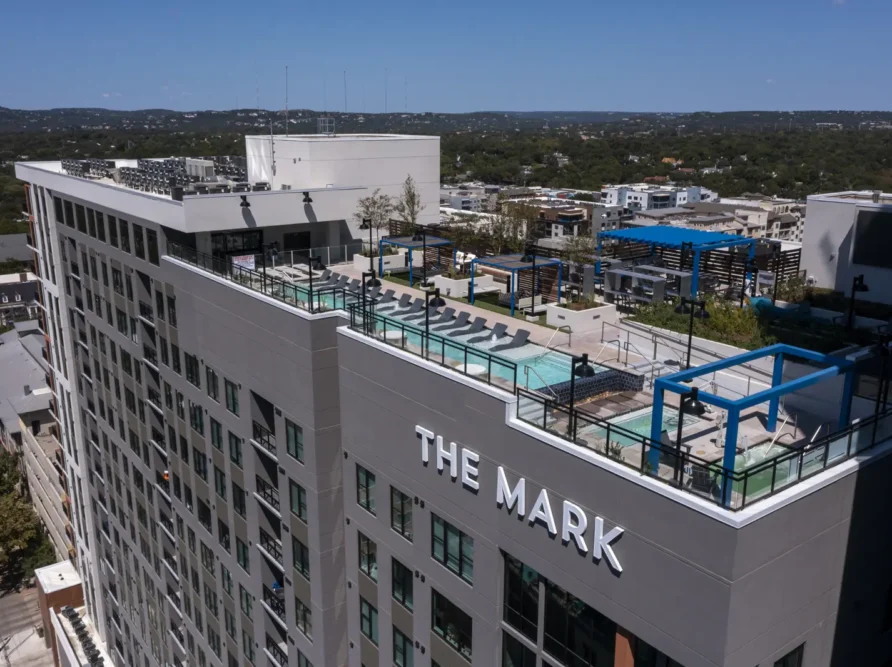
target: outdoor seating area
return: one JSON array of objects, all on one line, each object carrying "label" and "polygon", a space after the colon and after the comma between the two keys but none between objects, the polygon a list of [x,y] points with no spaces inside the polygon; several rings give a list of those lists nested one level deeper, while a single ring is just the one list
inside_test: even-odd
[{"label": "outdoor seating area", "polygon": [[563,262],[559,259],[547,257],[537,257],[534,250],[529,250],[523,254],[510,254],[484,258],[476,258],[471,263],[471,279],[469,293],[469,301],[473,304],[475,300],[476,274],[477,268],[483,266],[507,274],[507,291],[499,295],[499,303],[508,308],[513,317],[517,308],[533,313],[546,299],[557,301],[562,289]]},{"label": "outdoor seating area", "polygon": [[420,277],[422,282],[426,282],[427,278],[445,271],[456,266],[456,248],[453,242],[445,238],[428,235],[422,226],[413,236],[397,236],[383,237],[379,240],[378,257],[378,269],[379,275],[385,275],[383,255],[386,247],[400,248],[405,250],[408,259],[406,267],[410,286]]}]

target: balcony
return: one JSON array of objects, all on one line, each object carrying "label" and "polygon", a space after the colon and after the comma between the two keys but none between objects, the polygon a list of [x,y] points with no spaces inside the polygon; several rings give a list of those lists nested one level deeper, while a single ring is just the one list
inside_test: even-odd
[{"label": "balcony", "polygon": [[169,479],[166,474],[156,470],[156,486],[168,502],[172,502],[170,496],[170,484]]},{"label": "balcony", "polygon": [[177,646],[185,655],[186,653],[185,645],[183,634],[180,628],[171,620],[169,631],[171,635],[175,640]]},{"label": "balcony", "polygon": [[143,360],[151,366],[153,370],[158,371],[159,369],[158,364],[157,351],[152,347],[147,344],[143,344]]},{"label": "balcony", "polygon": [[153,426],[151,432],[150,441],[163,458],[167,459],[166,441],[165,437],[158,429]]},{"label": "balcony", "polygon": [[272,537],[260,527],[258,546],[263,554],[281,569],[283,568],[283,559],[281,543]]},{"label": "balcony", "polygon": [[163,514],[164,513],[159,513],[159,522],[170,540],[176,545],[176,540],[174,536],[174,527],[173,523],[170,518]]},{"label": "balcony", "polygon": [[280,644],[267,634],[265,649],[271,659],[281,667],[288,667],[288,657],[286,651],[281,648],[281,646],[288,647],[284,642]]},{"label": "balcony", "polygon": [[75,296],[75,308],[81,315],[85,315],[84,308],[84,302],[81,296]]},{"label": "balcony", "polygon": [[252,435],[251,442],[259,451],[278,462],[277,455],[277,451],[275,435],[260,423],[252,421]]},{"label": "balcony", "polygon": [[174,557],[165,549],[163,553],[163,560],[165,565],[177,581],[179,581],[178,563]]},{"label": "balcony", "polygon": [[279,490],[264,480],[261,476],[257,475],[255,480],[256,486],[256,494],[278,514],[280,510]]},{"label": "balcony", "polygon": [[147,393],[147,399],[151,407],[155,408],[160,414],[163,418],[163,407],[160,393],[155,389],[149,386]]},{"label": "balcony", "polygon": [[139,301],[139,316],[142,321],[149,325],[154,327],[154,316],[153,309],[151,305],[143,301]]},{"label": "balcony", "polygon": [[[263,594],[262,599],[266,606],[273,614],[277,618],[283,623],[287,623],[286,613],[284,599],[284,589],[280,588],[274,591],[263,584]],[[287,660],[281,664],[287,664]]]},{"label": "balcony", "polygon": [[33,238],[30,234],[26,234],[26,245],[32,250],[36,252],[39,252],[35,242]]},{"label": "balcony", "polygon": [[81,275],[80,269],[78,264],[72,261],[70,265],[71,269],[71,276],[80,281]]}]

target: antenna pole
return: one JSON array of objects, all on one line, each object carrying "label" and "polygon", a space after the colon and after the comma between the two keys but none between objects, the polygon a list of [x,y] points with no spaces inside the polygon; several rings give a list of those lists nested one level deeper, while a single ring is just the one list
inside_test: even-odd
[{"label": "antenna pole", "polygon": [[384,101],[384,113],[386,114],[388,111],[388,85],[387,87],[388,79],[388,72],[389,72],[388,68],[385,68],[385,72]]},{"label": "antenna pole", "polygon": [[288,109],[288,64],[285,67],[285,131],[285,135],[288,136],[289,132]]},{"label": "antenna pole", "polygon": [[408,102],[408,79],[406,74],[404,81],[404,110],[407,114]]},{"label": "antenna pole", "polygon": [[324,116],[327,109],[327,75],[325,72],[323,75],[323,98],[324,96],[323,105],[323,114]]},{"label": "antenna pole", "polygon": [[344,113],[347,114],[347,84],[346,69],[343,73],[344,93]]}]

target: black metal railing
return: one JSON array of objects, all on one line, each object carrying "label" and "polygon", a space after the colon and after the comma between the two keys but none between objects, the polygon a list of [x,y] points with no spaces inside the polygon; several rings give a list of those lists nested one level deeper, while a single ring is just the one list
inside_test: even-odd
[{"label": "black metal railing", "polygon": [[[283,622],[287,622],[286,615],[285,605],[283,596],[279,595],[265,585],[263,585],[263,600]],[[281,664],[287,665],[287,661]]]},{"label": "black metal railing", "polygon": [[170,629],[173,634],[177,639],[181,647],[184,645],[184,640],[182,632],[172,620],[170,624]]},{"label": "black metal railing", "polygon": [[256,475],[256,488],[258,495],[262,498],[275,509],[278,511],[280,508],[280,501],[278,489],[263,479],[260,475]]},{"label": "black metal railing", "polygon": [[170,483],[168,479],[165,479],[164,475],[160,472],[156,470],[156,483],[164,492],[168,497],[170,494]]},{"label": "black metal railing", "polygon": [[259,532],[259,545],[271,556],[277,561],[279,565],[283,564],[282,548],[280,544],[260,527]]},{"label": "black metal railing", "polygon": [[282,667],[287,667],[288,663],[288,657],[286,652],[282,650],[276,641],[268,635],[266,635],[266,649],[277,663]]},{"label": "black metal railing", "polygon": [[739,471],[726,469],[721,461],[709,461],[674,446],[654,441],[638,433],[564,405],[533,392],[518,387],[517,415],[519,419],[597,453],[647,476],[703,498],[732,511],[738,511],[878,445],[892,437],[892,409],[851,424],[846,428],[794,449],[783,447],[778,455]]},{"label": "black metal railing", "polygon": [[229,257],[215,257],[188,247],[168,242],[167,251],[170,256],[185,262],[291,305],[314,313],[345,309],[355,298],[348,290],[341,288],[314,286],[311,291],[308,282],[288,282],[261,271],[232,264]]},{"label": "black metal railing", "polygon": [[160,410],[164,411],[163,410],[162,402],[160,393],[155,389],[149,386],[147,393],[147,397],[149,402]]},{"label": "black metal railing", "polygon": [[144,359],[150,363],[157,368],[158,366],[157,350],[149,345],[144,343],[143,348],[143,353]]},{"label": "black metal railing", "polygon": [[424,328],[393,319],[377,313],[361,301],[348,305],[349,328],[437,364],[486,383],[514,393],[517,388],[517,364],[504,358],[464,344],[432,332],[426,332]]},{"label": "black metal railing", "polygon": [[276,454],[277,450],[275,435],[268,429],[256,421],[252,421],[252,438],[259,444],[272,454]]},{"label": "black metal railing", "polygon": [[140,316],[149,321],[154,323],[154,318],[153,307],[149,304],[143,301],[139,301],[139,312]]},{"label": "black metal railing", "polygon": [[159,513],[159,523],[171,534],[169,535],[174,535],[174,525],[170,518],[163,514],[164,513]]}]

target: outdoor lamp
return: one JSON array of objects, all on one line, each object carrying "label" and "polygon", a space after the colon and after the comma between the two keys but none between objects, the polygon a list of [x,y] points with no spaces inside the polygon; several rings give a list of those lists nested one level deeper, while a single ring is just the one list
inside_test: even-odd
[{"label": "outdoor lamp", "polygon": [[359,230],[369,230],[369,270],[372,274],[372,278],[368,285],[373,287],[381,285],[380,281],[374,276],[374,260],[373,253],[374,255],[373,242],[373,227],[371,219],[363,217]]},{"label": "outdoor lamp", "polygon": [[424,236],[421,232],[416,229],[416,231],[412,237],[411,241],[416,242],[421,242],[424,240]]},{"label": "outdoor lamp", "polygon": [[691,397],[688,401],[683,401],[683,405],[682,409],[683,413],[699,417],[705,414],[707,410],[705,405],[699,401],[698,394],[698,390],[696,387],[691,390]]},{"label": "outdoor lamp", "polygon": [[441,289],[437,288],[430,294],[434,294],[432,298],[428,298],[428,308],[432,307],[439,308],[445,306],[446,304],[445,300],[440,296],[440,290]]},{"label": "outdoor lamp", "polygon": [[864,281],[864,274],[860,274],[854,277],[853,282],[846,327],[848,331],[851,330],[853,326],[855,317],[854,316],[856,294],[861,293],[868,292],[869,288]]},{"label": "outdoor lamp", "polygon": [[311,197],[309,192],[304,190],[303,195],[303,203],[305,204],[309,204],[313,203],[313,199]]},{"label": "outdoor lamp", "polygon": [[369,280],[366,283],[367,288],[380,287],[382,283],[376,276],[376,271],[372,268],[369,272],[371,276]]},{"label": "outdoor lamp", "polygon": [[674,312],[678,314],[690,314],[686,362],[685,369],[691,368],[690,367],[694,318],[703,320],[708,319],[710,315],[706,308],[706,301],[696,301],[685,297],[681,297],[677,306],[675,307]]},{"label": "outdoor lamp", "polygon": [[589,356],[587,352],[583,354],[572,358],[571,363],[570,393],[569,402],[569,420],[567,434],[572,438],[575,431],[574,407],[575,401],[575,386],[576,378],[588,378],[593,377],[596,373],[595,369],[589,362]]},{"label": "outdoor lamp", "polygon": [[321,257],[317,256],[318,257],[310,258],[310,266],[311,270],[322,271],[326,269],[326,266],[321,262]]},{"label": "outdoor lamp", "polygon": [[248,208],[251,207],[250,201],[249,203],[246,195],[241,195],[240,200],[241,198],[240,207],[244,208]]}]

